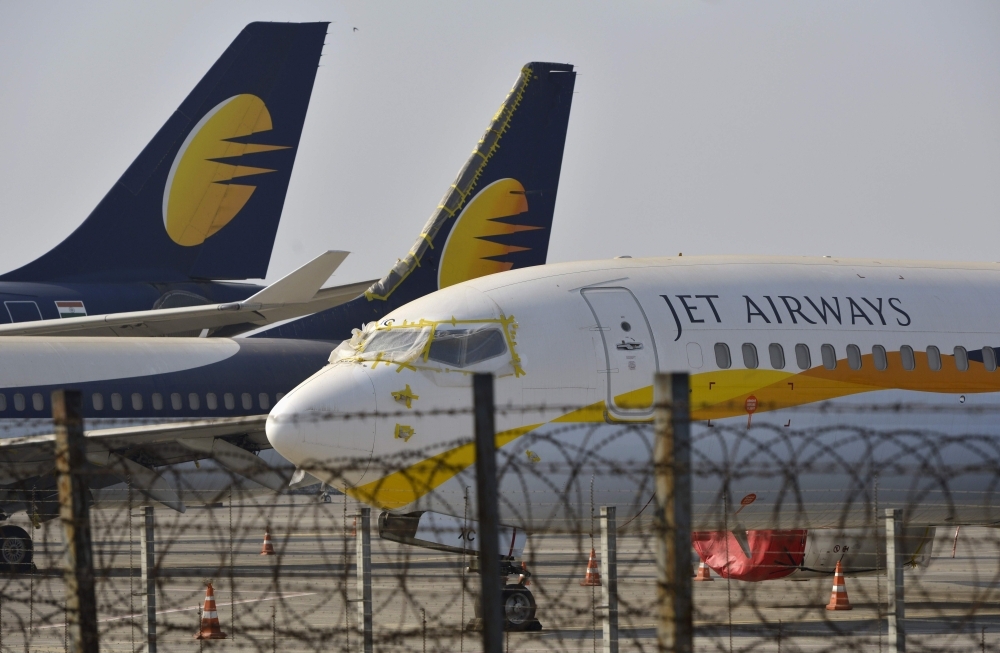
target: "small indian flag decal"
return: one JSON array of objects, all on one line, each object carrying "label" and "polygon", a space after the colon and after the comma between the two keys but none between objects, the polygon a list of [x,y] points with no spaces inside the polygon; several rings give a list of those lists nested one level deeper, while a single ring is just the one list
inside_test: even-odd
[{"label": "small indian flag decal", "polygon": [[81,301],[55,301],[55,304],[59,313],[59,318],[69,318],[86,316],[87,314],[84,303]]}]

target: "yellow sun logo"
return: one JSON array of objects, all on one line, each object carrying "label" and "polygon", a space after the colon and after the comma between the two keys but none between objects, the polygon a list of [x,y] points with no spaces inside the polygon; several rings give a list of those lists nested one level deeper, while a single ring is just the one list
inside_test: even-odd
[{"label": "yellow sun logo", "polygon": [[228,224],[246,204],[255,190],[256,185],[230,183],[234,179],[273,172],[273,169],[246,166],[224,161],[228,159],[237,160],[244,155],[289,148],[284,146],[237,142],[252,134],[272,130],[271,117],[265,104],[259,97],[249,94],[240,94],[223,101],[206,114],[190,132],[176,155],[168,175],[163,197],[163,218],[166,231],[174,242],[183,246],[198,246]]},{"label": "yellow sun logo", "polygon": [[463,209],[445,245],[439,268],[439,288],[443,288],[468,280],[511,269],[514,261],[506,260],[508,254],[528,250],[529,248],[505,243],[506,237],[520,232],[538,230],[542,227],[520,224],[512,220],[504,220],[528,212],[528,204],[524,187],[516,179],[507,178],[496,181],[483,188]]}]

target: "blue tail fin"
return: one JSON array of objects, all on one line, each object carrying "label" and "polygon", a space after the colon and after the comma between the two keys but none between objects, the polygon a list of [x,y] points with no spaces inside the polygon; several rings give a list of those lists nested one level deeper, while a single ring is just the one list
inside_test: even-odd
[{"label": "blue tail fin", "polygon": [[52,250],[36,260],[0,278],[12,281],[134,281],[165,282],[192,279],[241,279],[265,277],[325,37],[327,23],[253,23],[246,26],[79,228]]},{"label": "blue tail fin", "polygon": [[520,76],[472,154],[407,255],[361,297],[346,304],[261,332],[256,336],[336,340],[349,337],[351,329],[381,317],[397,307],[440,288],[496,272],[545,264],[576,75],[571,64],[529,63],[522,70]]}]

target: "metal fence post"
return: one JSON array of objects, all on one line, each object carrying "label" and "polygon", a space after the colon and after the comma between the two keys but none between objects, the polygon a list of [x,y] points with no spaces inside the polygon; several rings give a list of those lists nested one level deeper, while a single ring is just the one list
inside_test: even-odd
[{"label": "metal fence post", "polygon": [[66,613],[72,651],[76,653],[98,653],[98,642],[95,587],[88,503],[89,491],[85,475],[86,457],[86,442],[83,434],[82,397],[80,391],[58,390],[52,393],[51,399],[55,436],[55,460],[58,477],[58,490],[60,505],[60,515],[65,535],[64,571],[66,588]]},{"label": "metal fence post", "polygon": [[612,506],[602,506],[600,510],[601,532],[601,575],[603,580],[602,589],[602,608],[606,610],[603,626],[604,653],[618,653],[619,649],[618,624],[618,590],[617,567],[616,508]]},{"label": "metal fence post", "polygon": [[474,402],[477,499],[480,532],[479,555],[481,582],[481,597],[484,653],[501,653],[503,644],[504,619],[501,603],[500,568],[498,536],[498,501],[496,477],[494,403],[494,387],[492,374],[473,374],[473,396]]},{"label": "metal fence post", "polygon": [[142,520],[140,557],[141,571],[141,585],[143,593],[143,612],[145,616],[145,631],[147,646],[146,653],[156,653],[157,649],[156,616],[155,569],[154,507],[145,505],[142,509],[143,522]]},{"label": "metal fence post", "polygon": [[654,419],[655,437],[654,464],[656,477],[657,519],[657,555],[658,577],[657,589],[660,614],[657,630],[659,650],[677,653],[690,653],[693,649],[691,562],[691,511],[689,377],[687,373],[656,374],[654,378]]},{"label": "metal fence post", "polygon": [[364,507],[359,509],[357,516],[356,559],[358,600],[358,626],[363,639],[363,653],[373,653],[372,598],[371,571],[370,508]]},{"label": "metal fence post", "polygon": [[902,509],[886,509],[885,514],[887,568],[888,638],[890,649],[899,652],[905,651],[905,629],[904,625],[905,615],[904,592],[903,557],[899,548],[901,544],[901,533]]}]

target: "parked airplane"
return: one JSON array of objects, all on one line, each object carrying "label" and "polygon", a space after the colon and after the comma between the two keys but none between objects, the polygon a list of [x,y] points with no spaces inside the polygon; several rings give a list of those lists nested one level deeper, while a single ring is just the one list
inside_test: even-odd
[{"label": "parked airplane", "polygon": [[[1000,407],[997,324],[1000,314],[992,301],[1000,264],[931,263],[817,258],[686,257],[608,260],[548,265],[484,277],[442,289],[394,310],[338,347],[328,366],[280,400],[267,419],[267,438],[281,456],[363,502],[384,510],[378,525],[383,538],[455,552],[477,547],[464,536],[476,527],[463,520],[468,488],[475,488],[468,374],[483,371],[496,375],[497,433],[502,548],[518,559],[526,532],[576,531],[595,505],[615,505],[622,523],[641,513],[652,497],[652,378],[656,371],[688,370],[691,375],[693,499],[696,550],[718,572],[746,580],[831,572],[838,559],[852,572],[874,570],[879,545],[872,532],[874,506],[906,508],[905,553],[915,565],[928,563],[935,524],[997,524],[1000,504],[991,500],[1000,454],[1000,432],[993,409]],[[920,405],[913,412],[860,410],[873,404]]]},{"label": "parked airplane", "polygon": [[[5,338],[0,347],[0,426],[7,438],[0,441],[0,519],[26,509],[37,522],[57,515],[52,452],[50,393],[57,388],[77,388],[84,394],[84,416],[91,429],[89,459],[95,466],[92,486],[97,502],[124,496],[123,478],[131,477],[133,488],[154,500],[182,511],[186,500],[217,500],[236,474],[277,490],[289,482],[282,459],[270,450],[263,429],[267,410],[287,392],[325,365],[336,343],[362,321],[381,318],[390,308],[442,287],[501,270],[545,263],[575,78],[572,65],[532,63],[525,65],[513,87],[408,255],[361,297],[305,320],[316,340],[293,339],[298,327],[289,324],[267,332],[267,338]],[[0,526],[0,562],[19,568],[29,563],[32,543],[22,528]],[[217,463],[225,473],[211,474]],[[207,460],[192,474],[197,460]]]},{"label": "parked airplane", "polygon": [[262,286],[223,281],[265,277],[303,126],[328,23],[252,23],[245,27],[87,218],[71,235],[43,256],[0,277],[0,324],[240,301],[261,290]]}]

